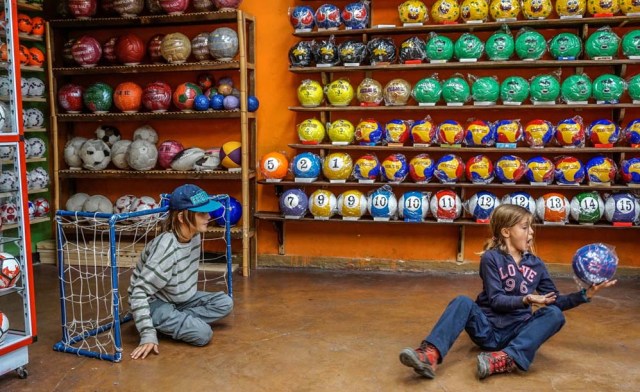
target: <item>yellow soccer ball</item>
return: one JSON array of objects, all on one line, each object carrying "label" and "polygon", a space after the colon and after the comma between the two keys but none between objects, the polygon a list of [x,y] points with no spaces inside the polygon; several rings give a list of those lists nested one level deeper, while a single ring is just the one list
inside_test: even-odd
[{"label": "yellow soccer ball", "polygon": [[602,14],[613,14],[613,15],[617,14],[620,10],[619,4],[618,0],[587,0],[587,10],[591,15]]},{"label": "yellow soccer ball", "polygon": [[337,213],[337,199],[335,195],[331,192],[323,189],[319,189],[312,193],[309,198],[309,210],[313,216],[317,219],[328,219]]},{"label": "yellow soccer ball", "polygon": [[353,169],[353,161],[350,155],[343,152],[334,152],[325,157],[322,170],[325,177],[330,180],[347,180],[351,174]]},{"label": "yellow soccer ball", "polygon": [[556,0],[555,6],[557,14],[561,17],[570,17],[583,16],[586,11],[586,0]]},{"label": "yellow soccer ball", "polygon": [[367,198],[360,190],[347,190],[338,197],[338,211],[341,216],[348,218],[357,219],[363,216],[367,211]]},{"label": "yellow soccer ball", "polygon": [[299,124],[297,129],[299,138],[302,144],[318,144],[322,142],[325,136],[325,128],[323,124],[318,120],[314,118],[304,120],[301,124]]},{"label": "yellow soccer ball", "polygon": [[433,5],[431,11],[431,16],[433,20],[437,23],[454,22],[459,18],[460,14],[460,7],[458,4],[457,0],[437,0]]},{"label": "yellow soccer ball", "polygon": [[551,13],[553,9],[552,5],[551,0],[522,0],[522,12],[526,19],[544,19],[548,18]]},{"label": "yellow soccer ball", "polygon": [[327,131],[329,138],[333,143],[344,144],[350,144],[354,141],[355,137],[355,128],[353,124],[349,121],[344,119],[340,119],[331,123],[328,128]]},{"label": "yellow soccer ball", "polygon": [[328,100],[331,105],[336,106],[348,106],[354,97],[354,90],[349,81],[343,79],[339,79],[332,82],[325,87],[325,92]]},{"label": "yellow soccer ball", "polygon": [[488,17],[489,9],[487,0],[464,0],[461,5],[460,14],[461,12],[461,18],[465,21],[486,21]]},{"label": "yellow soccer ball", "polygon": [[520,5],[518,0],[492,0],[489,7],[490,13],[493,19],[497,21],[508,19],[517,19],[520,12]]},{"label": "yellow soccer ball", "polygon": [[322,102],[323,98],[323,89],[321,85],[316,81],[307,79],[307,80],[302,81],[297,91],[299,101],[302,106],[307,107],[315,107],[319,106]]},{"label": "yellow soccer ball", "polygon": [[427,19],[427,8],[425,4],[421,1],[417,0],[407,0],[398,6],[399,17],[402,23],[424,23]]}]

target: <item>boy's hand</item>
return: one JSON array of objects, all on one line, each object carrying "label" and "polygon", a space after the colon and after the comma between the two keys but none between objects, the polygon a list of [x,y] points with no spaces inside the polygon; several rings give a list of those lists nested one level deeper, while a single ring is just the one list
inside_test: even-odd
[{"label": "boy's hand", "polygon": [[153,351],[156,355],[160,353],[159,352],[158,345],[153,343],[145,343],[147,344],[142,344],[137,347],[131,354],[131,358],[135,360],[136,359],[140,358],[141,359],[145,359],[148,354]]},{"label": "boy's hand", "polygon": [[586,294],[587,298],[591,299],[600,289],[609,287],[615,285],[617,282],[617,280],[608,280],[596,285],[592,285],[586,290]]},{"label": "boy's hand", "polygon": [[544,295],[540,295],[530,294],[524,297],[523,302],[527,305],[533,304],[548,305],[554,303],[556,299],[556,292],[551,292]]}]

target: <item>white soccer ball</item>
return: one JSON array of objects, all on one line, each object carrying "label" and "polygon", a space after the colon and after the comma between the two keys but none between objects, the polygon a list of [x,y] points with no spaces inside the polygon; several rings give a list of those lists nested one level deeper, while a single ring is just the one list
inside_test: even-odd
[{"label": "white soccer ball", "polygon": [[7,336],[10,325],[8,317],[4,313],[0,312],[0,344],[1,346],[4,342]]},{"label": "white soccer ball", "polygon": [[106,197],[102,195],[93,195],[88,198],[85,202],[83,206],[83,210],[87,212],[91,212],[96,213],[94,212],[105,213],[113,213],[113,205],[111,201]]},{"label": "white soccer ball", "polygon": [[79,154],[83,144],[88,140],[83,137],[74,137],[66,143],[64,149],[64,159],[67,164],[70,168],[80,168],[82,165],[82,161]]},{"label": "white soccer ball", "polygon": [[209,150],[205,151],[204,155],[194,163],[194,167],[193,168],[197,171],[213,171],[219,168],[220,162],[220,158],[219,149],[214,150]]},{"label": "white soccer ball", "polygon": [[32,201],[28,201],[28,214],[31,219],[33,219],[35,216],[35,206],[33,202]]},{"label": "white soccer ball", "polygon": [[21,77],[21,95],[24,96],[22,97],[27,96],[28,90],[28,82],[27,78]]},{"label": "white soccer ball", "polygon": [[0,77],[0,96],[7,97],[12,88],[10,79],[7,75],[3,75],[1,76]]},{"label": "white soccer ball", "polygon": [[[131,208],[131,212],[137,212],[149,210],[159,208],[159,205],[153,197],[147,196],[143,196],[137,199],[136,199],[134,203]],[[152,214],[134,218],[137,220],[141,220],[150,219],[157,216],[156,214]]]},{"label": "white soccer ball", "polygon": [[140,140],[145,140],[155,145],[158,140],[158,135],[155,129],[149,125],[145,125],[136,129],[133,134],[133,141]]},{"label": "white soccer ball", "polygon": [[6,192],[17,189],[18,180],[16,174],[12,171],[4,171],[0,173],[0,192]]},{"label": "white soccer ball", "polygon": [[[2,272],[0,275],[0,289],[14,287],[20,277],[21,272],[20,268],[20,264],[16,257],[10,253],[0,252],[0,272]],[[0,320],[0,324],[1,328],[5,334],[8,329],[8,325],[7,325],[5,329],[5,320]],[[9,324],[7,320],[6,324]]]},{"label": "white soccer ball", "polygon": [[96,138],[101,140],[106,143],[110,147],[112,147],[114,143],[121,139],[121,134],[118,128],[114,126],[106,125],[100,125],[95,131]]},{"label": "white soccer ball", "polygon": [[47,187],[50,181],[49,175],[47,171],[42,167],[38,167],[33,170],[27,173],[27,183],[28,189],[42,189]]},{"label": "white soccer ball", "polygon": [[39,109],[35,108],[29,108],[24,112],[26,117],[26,127],[31,128],[41,128],[44,124],[44,116],[43,112]]},{"label": "white soccer ball", "polygon": [[36,77],[32,77],[27,79],[28,84],[27,95],[33,97],[40,97],[44,95],[45,89],[45,85],[44,81]]},{"label": "white soccer ball", "polygon": [[171,163],[171,169],[178,171],[186,171],[193,170],[195,164],[199,159],[203,157],[205,153],[203,149],[195,147],[185,149],[179,153],[175,156]]},{"label": "white soccer ball", "polygon": [[41,217],[47,215],[50,211],[50,206],[49,202],[45,198],[41,197],[36,199],[33,201],[35,213],[36,218],[37,217]]},{"label": "white soccer ball", "polygon": [[17,222],[18,216],[18,208],[16,204],[12,202],[8,202],[0,206],[0,216],[3,224],[13,224]]},{"label": "white soccer ball", "polygon": [[35,137],[34,138],[30,138],[26,140],[25,146],[29,146],[26,151],[27,158],[40,158],[44,156],[46,152],[46,146],[43,140],[39,138]]},{"label": "white soccer ball", "polygon": [[92,139],[85,142],[80,149],[79,155],[82,162],[82,167],[89,170],[102,170],[106,168],[111,160],[111,152],[109,146],[101,140],[97,139]]},{"label": "white soccer ball", "polygon": [[127,153],[132,142],[133,141],[127,140],[117,140],[111,148],[112,161],[115,166],[120,169],[126,170],[130,168],[127,159]]},{"label": "white soccer ball", "polygon": [[9,121],[9,117],[10,112],[8,107],[5,103],[1,102],[0,103],[0,132],[9,132],[11,129],[11,122]]},{"label": "white soccer ball", "polygon": [[15,150],[13,146],[3,145],[1,146],[0,147],[0,160],[13,160],[15,156]]},{"label": "white soccer ball", "polygon": [[124,213],[131,212],[133,205],[137,201],[137,197],[133,195],[124,195],[119,197],[114,204],[113,212],[119,214]]},{"label": "white soccer ball", "polygon": [[157,163],[158,153],[156,146],[147,140],[139,139],[133,141],[129,147],[126,157],[128,165],[135,170],[144,171],[153,169]]},{"label": "white soccer ball", "polygon": [[85,202],[89,199],[89,195],[85,193],[76,193],[70,197],[67,201],[64,208],[68,211],[83,211],[83,207]]}]

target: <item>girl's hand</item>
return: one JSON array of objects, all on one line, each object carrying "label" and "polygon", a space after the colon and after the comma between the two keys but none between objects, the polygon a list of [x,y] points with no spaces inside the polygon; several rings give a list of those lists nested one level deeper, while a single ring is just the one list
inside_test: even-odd
[{"label": "girl's hand", "polygon": [[530,294],[524,297],[523,302],[527,305],[533,304],[548,305],[554,303],[556,299],[556,292],[551,292],[544,295],[538,295]]},{"label": "girl's hand", "polygon": [[158,345],[153,343],[145,343],[147,344],[142,344],[137,347],[131,354],[131,358],[135,360],[136,359],[140,358],[141,359],[145,359],[148,354],[153,351],[156,355],[160,353],[159,352]]},{"label": "girl's hand", "polygon": [[586,291],[586,294],[587,298],[591,299],[600,289],[609,287],[615,285],[617,282],[617,280],[608,280],[599,284],[590,286]]}]

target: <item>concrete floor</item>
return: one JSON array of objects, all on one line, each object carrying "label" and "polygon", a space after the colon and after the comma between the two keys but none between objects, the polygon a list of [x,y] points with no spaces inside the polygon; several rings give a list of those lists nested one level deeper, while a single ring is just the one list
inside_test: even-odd
[{"label": "concrete floor", "polygon": [[[480,279],[474,275],[437,276],[420,274],[399,274],[282,270],[257,270],[248,278],[236,277],[235,282],[235,311],[226,321],[214,326],[214,341],[205,347],[198,348],[164,339],[160,341],[160,355],[135,362],[127,357],[139,340],[132,322],[123,327],[125,359],[117,364],[52,351],[51,346],[60,338],[58,294],[54,266],[40,265],[35,268],[37,302],[38,342],[30,347],[29,377],[22,381],[13,372],[0,377],[0,391],[332,391],[497,391],[602,391],[640,391],[640,281],[636,279],[622,281],[592,302],[568,312],[566,326],[541,348],[530,371],[496,376],[480,381],[476,377],[475,357],[479,351],[464,333],[439,369],[435,380],[422,379],[399,363],[398,354],[403,347],[418,345],[451,298],[460,293],[475,297],[480,287]],[[576,287],[569,278],[556,279],[561,292],[572,290]]]}]

